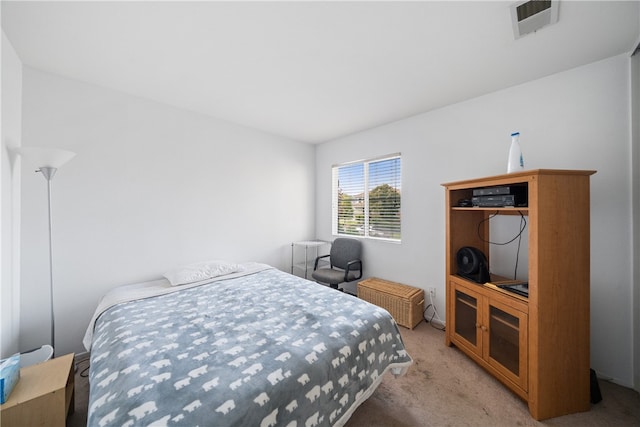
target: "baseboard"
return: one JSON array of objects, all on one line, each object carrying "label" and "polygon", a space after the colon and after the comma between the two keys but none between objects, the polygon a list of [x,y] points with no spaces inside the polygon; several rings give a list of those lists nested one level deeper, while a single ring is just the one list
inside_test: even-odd
[{"label": "baseboard", "polygon": [[90,358],[90,352],[85,352],[87,351],[84,352],[75,354],[75,362],[76,364],[84,361]]}]

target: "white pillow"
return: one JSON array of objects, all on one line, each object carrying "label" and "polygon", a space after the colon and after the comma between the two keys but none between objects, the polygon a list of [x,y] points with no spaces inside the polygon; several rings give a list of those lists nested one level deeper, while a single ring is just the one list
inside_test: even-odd
[{"label": "white pillow", "polygon": [[172,286],[183,285],[221,276],[237,272],[241,272],[245,270],[244,265],[218,260],[209,261],[196,263],[183,266],[167,272],[164,275],[170,282]]}]

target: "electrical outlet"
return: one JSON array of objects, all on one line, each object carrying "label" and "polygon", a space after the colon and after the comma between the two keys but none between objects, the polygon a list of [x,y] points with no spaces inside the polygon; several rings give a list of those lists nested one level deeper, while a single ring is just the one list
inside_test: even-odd
[{"label": "electrical outlet", "polygon": [[429,287],[428,290],[430,295],[432,299],[435,299],[436,295],[436,288],[434,287]]}]

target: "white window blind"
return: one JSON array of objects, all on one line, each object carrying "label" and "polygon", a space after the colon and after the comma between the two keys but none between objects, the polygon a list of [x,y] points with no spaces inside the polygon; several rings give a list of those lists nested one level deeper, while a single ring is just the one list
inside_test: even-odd
[{"label": "white window blind", "polygon": [[401,237],[401,157],[399,153],[381,158],[338,165],[333,166],[332,172],[333,178],[333,208],[332,223],[334,235],[357,236],[385,239],[400,241]]}]

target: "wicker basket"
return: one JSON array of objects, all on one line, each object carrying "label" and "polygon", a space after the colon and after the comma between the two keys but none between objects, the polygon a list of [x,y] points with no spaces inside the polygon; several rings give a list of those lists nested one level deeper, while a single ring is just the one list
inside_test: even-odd
[{"label": "wicker basket", "polygon": [[423,319],[424,295],[424,291],[421,289],[377,278],[369,278],[358,283],[357,290],[358,297],[364,300],[372,303],[389,311],[399,325],[412,329],[420,323]]}]

